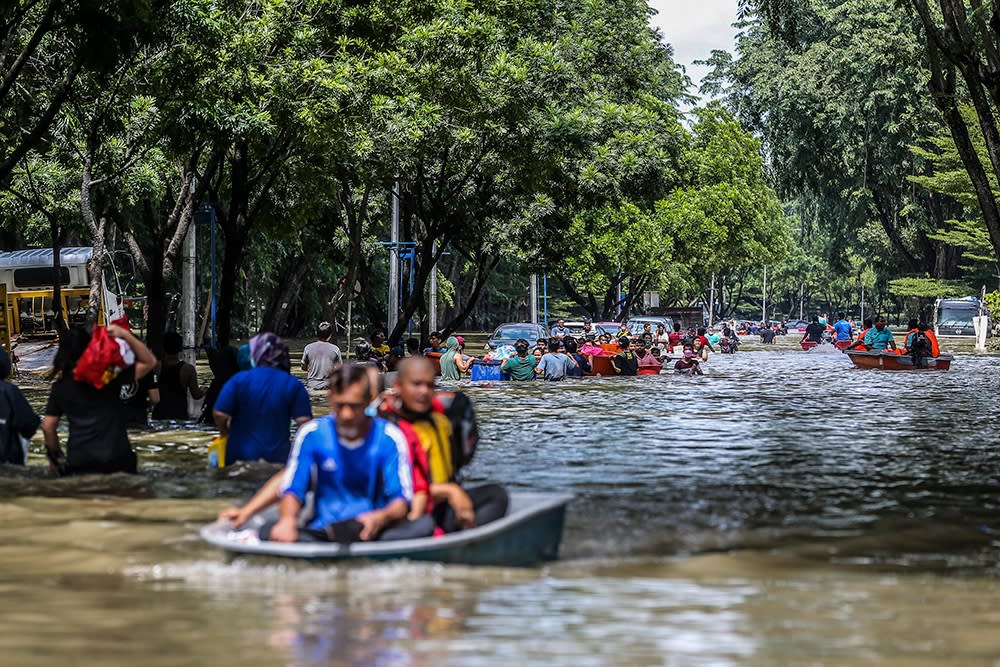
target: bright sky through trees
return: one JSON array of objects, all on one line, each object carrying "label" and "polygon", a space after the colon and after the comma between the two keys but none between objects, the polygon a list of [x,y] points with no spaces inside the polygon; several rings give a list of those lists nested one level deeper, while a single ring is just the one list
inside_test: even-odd
[{"label": "bright sky through trees", "polygon": [[695,86],[699,85],[701,77],[707,73],[707,67],[691,65],[693,61],[706,59],[713,49],[732,50],[735,31],[731,24],[736,20],[737,0],[650,0],[650,4],[658,13],[652,19],[652,24],[662,30],[664,41],[675,48],[675,60],[685,67]]}]

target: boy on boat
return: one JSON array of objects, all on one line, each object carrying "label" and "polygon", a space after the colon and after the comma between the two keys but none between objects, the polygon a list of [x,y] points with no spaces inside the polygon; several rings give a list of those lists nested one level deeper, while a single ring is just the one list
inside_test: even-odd
[{"label": "boy on boat", "polygon": [[509,498],[504,488],[493,483],[466,489],[457,482],[457,474],[463,462],[459,458],[461,449],[459,440],[462,434],[458,433],[439,402],[435,398],[435,378],[433,366],[423,358],[410,358],[401,362],[394,386],[395,393],[380,405],[380,414],[400,426],[407,438],[416,438],[410,447],[422,450],[426,455],[429,485],[429,491],[426,501],[415,500],[409,516],[414,519],[422,512],[431,512],[435,525],[446,533],[484,524],[502,517],[506,514]]}]

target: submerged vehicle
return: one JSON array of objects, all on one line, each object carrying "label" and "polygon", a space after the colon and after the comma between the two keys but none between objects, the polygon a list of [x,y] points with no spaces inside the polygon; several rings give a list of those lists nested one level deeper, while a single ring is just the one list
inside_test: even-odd
[{"label": "submerged vehicle", "polygon": [[512,345],[519,339],[524,339],[533,344],[540,339],[548,339],[549,331],[544,325],[531,323],[503,323],[497,327],[485,344],[488,349],[493,350],[503,345]]},{"label": "submerged vehicle", "polygon": [[378,560],[404,559],[475,565],[528,566],[557,559],[563,531],[566,506],[572,498],[570,494],[514,492],[510,494],[510,502],[506,516],[484,525],[437,537],[382,542],[328,543],[283,543],[258,540],[258,531],[266,521],[277,517],[276,509],[256,515],[241,529],[234,531],[228,521],[220,521],[203,527],[199,533],[204,541],[221,548],[229,554],[275,556],[315,561]]},{"label": "submerged vehicle", "polygon": [[988,314],[984,303],[977,298],[971,296],[963,298],[938,299],[935,303],[935,311],[934,330],[937,335],[962,336],[975,336],[974,318],[980,315]]},{"label": "submerged vehicle", "polygon": [[638,336],[642,334],[644,329],[644,324],[650,324],[651,331],[655,333],[657,326],[662,325],[667,333],[673,330],[673,319],[669,317],[651,316],[647,317],[635,317],[628,319],[627,326],[632,336]]},{"label": "submerged vehicle", "polygon": [[950,355],[941,355],[937,357],[917,357],[907,354],[897,354],[893,351],[877,350],[868,351],[850,350],[845,352],[857,368],[865,369],[876,369],[896,371],[907,371],[927,369],[932,370],[949,370],[954,357]]}]

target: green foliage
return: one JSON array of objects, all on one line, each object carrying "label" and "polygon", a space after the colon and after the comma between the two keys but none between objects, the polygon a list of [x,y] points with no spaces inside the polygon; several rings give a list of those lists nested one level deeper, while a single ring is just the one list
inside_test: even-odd
[{"label": "green foliage", "polygon": [[892,293],[901,297],[926,298],[938,298],[955,297],[965,294],[968,290],[967,285],[960,281],[952,281],[928,278],[919,278],[907,277],[890,281],[889,288]]}]

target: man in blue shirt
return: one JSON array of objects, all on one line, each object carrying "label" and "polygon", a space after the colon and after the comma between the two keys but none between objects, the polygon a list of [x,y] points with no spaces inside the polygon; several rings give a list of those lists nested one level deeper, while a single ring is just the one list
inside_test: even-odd
[{"label": "man in blue shirt", "polygon": [[[387,528],[405,520],[413,493],[407,440],[399,428],[383,419],[368,416],[371,393],[369,374],[362,366],[352,364],[339,369],[331,376],[329,392],[331,415],[311,421],[299,430],[284,476],[279,507],[280,517],[275,524],[265,524],[260,533],[261,539],[285,542],[308,541],[328,541],[345,543],[378,539]],[[311,487],[315,493],[315,514],[302,532],[298,530],[297,518]],[[433,520],[428,520],[426,534],[433,532]]]},{"label": "man in blue shirt", "polygon": [[569,372],[578,367],[577,362],[565,354],[559,352],[560,342],[554,339],[548,343],[548,353],[543,355],[535,369],[535,373],[544,377],[545,380],[554,381],[562,380],[567,376]]},{"label": "man in blue shirt", "polygon": [[874,323],[874,327],[869,329],[864,339],[864,345],[870,350],[881,350],[890,349],[895,350],[896,348],[892,333],[886,325],[886,321],[884,317],[878,316]]},{"label": "man in blue shirt", "polygon": [[852,341],[852,328],[850,323],[846,321],[845,313],[839,311],[838,316],[838,321],[833,326],[835,341],[836,342]]},{"label": "man in blue shirt", "polygon": [[262,333],[250,340],[252,369],[236,373],[223,387],[214,405],[213,416],[216,424],[222,434],[228,436],[226,451],[226,466],[241,460],[259,460],[280,463],[287,459],[290,450],[289,425],[292,420],[299,426],[313,418],[308,394],[302,383],[290,373],[290,362],[287,345],[274,333]]},{"label": "man in blue shirt", "polygon": [[560,340],[571,334],[571,331],[565,325],[565,321],[561,318],[557,320],[556,325],[551,328],[550,332],[551,336]]}]

